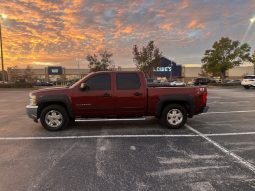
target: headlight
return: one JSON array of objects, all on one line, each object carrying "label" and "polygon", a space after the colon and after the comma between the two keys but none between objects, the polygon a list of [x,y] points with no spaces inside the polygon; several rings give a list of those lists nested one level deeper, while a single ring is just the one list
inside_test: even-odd
[{"label": "headlight", "polygon": [[30,101],[30,105],[35,106],[36,104],[36,96],[31,94],[29,96]]}]

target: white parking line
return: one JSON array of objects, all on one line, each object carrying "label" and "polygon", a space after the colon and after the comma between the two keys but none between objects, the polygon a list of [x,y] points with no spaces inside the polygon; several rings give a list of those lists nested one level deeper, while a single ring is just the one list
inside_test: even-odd
[{"label": "white parking line", "polygon": [[[195,134],[177,134],[173,135],[165,134],[142,134],[140,135],[101,135],[81,136],[54,136],[36,137],[0,137],[0,141],[3,140],[45,140],[64,139],[88,139],[107,138],[150,138],[148,137],[157,138],[165,138],[163,137],[176,138],[195,137],[200,137],[199,135]],[[255,135],[255,132],[240,132],[238,133],[224,133],[208,134],[204,134],[204,135],[209,137],[218,136],[229,136],[248,135]]]},{"label": "white parking line", "polygon": [[159,137],[198,137],[198,135],[191,134],[187,134],[171,135],[164,134],[160,135],[100,135],[82,136],[59,136],[41,137],[0,137],[0,140],[38,140],[63,139],[86,139],[103,138],[138,138]]},{"label": "white parking line", "polygon": [[213,102],[208,102],[206,103],[210,105],[211,104],[215,105],[213,104],[230,104],[245,103],[250,103],[250,101],[211,101]]},{"label": "white parking line", "polygon": [[217,148],[227,155],[230,156],[238,162],[243,165],[249,169],[254,173],[255,173],[255,166],[241,157],[237,155],[229,150],[225,148],[216,142],[211,139],[207,136],[196,130],[190,126],[186,124],[185,126],[193,132],[195,133],[212,144]]},{"label": "white parking line", "polygon": [[208,99],[221,99],[223,97],[212,97],[208,96]]},{"label": "white parking line", "polygon": [[200,115],[216,114],[221,114],[236,113],[246,113],[255,112],[255,110],[244,110],[240,111],[227,111],[219,112],[221,111],[217,112],[213,112],[201,113]]},{"label": "white parking line", "polygon": [[255,135],[255,132],[239,132],[237,133],[223,133],[209,134],[204,134],[204,135],[209,137],[212,136],[229,136],[244,135]]}]

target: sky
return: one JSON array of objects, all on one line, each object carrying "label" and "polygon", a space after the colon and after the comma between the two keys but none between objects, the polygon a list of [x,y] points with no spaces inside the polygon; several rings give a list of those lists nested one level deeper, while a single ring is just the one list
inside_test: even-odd
[{"label": "sky", "polygon": [[213,43],[223,37],[230,37],[231,39],[249,43],[254,51],[255,47],[255,22],[252,26],[250,19],[255,16],[255,0],[132,0],[70,0],[0,0],[0,13],[8,15],[8,19],[1,19],[3,39],[3,46],[5,67],[17,66],[22,67],[29,65],[36,68],[48,65],[57,65],[69,68],[77,68],[78,59],[81,68],[87,68],[88,64],[85,60],[86,55],[97,53],[105,49],[113,53],[113,60],[115,67],[120,66],[124,68],[134,67],[132,56],[132,47],[136,44],[141,47],[146,45],[152,39],[162,52],[164,56],[177,62],[177,64],[200,64],[203,55],[206,49],[210,49]]}]

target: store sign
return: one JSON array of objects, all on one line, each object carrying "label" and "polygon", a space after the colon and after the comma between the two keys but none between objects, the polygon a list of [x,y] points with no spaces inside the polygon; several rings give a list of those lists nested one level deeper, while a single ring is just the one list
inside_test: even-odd
[{"label": "store sign", "polygon": [[154,69],[154,72],[171,72],[172,68],[173,67],[156,67],[158,68]]},{"label": "store sign", "polygon": [[48,67],[48,74],[51,75],[62,75],[63,74],[63,70],[62,67],[55,66],[57,67]]},{"label": "store sign", "polygon": [[168,76],[177,77],[181,77],[182,73],[182,67],[181,65],[177,65],[175,62],[163,57],[162,57],[160,61],[160,66],[155,68],[154,71],[154,75],[158,77],[170,77]]}]

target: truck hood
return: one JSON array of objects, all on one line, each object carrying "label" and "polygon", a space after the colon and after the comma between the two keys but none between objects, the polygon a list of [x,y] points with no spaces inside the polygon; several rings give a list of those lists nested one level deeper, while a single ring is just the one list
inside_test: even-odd
[{"label": "truck hood", "polygon": [[51,88],[46,88],[33,91],[32,90],[32,95],[39,95],[37,96],[43,95],[47,95],[45,94],[49,95],[56,94],[54,95],[59,94],[63,94],[63,93],[65,94],[69,92],[71,90],[67,87],[55,87]]}]

